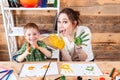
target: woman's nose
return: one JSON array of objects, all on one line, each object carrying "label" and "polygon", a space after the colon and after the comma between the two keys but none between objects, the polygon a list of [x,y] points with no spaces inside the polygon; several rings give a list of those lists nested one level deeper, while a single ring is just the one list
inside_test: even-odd
[{"label": "woman's nose", "polygon": [[59,28],[63,27],[63,24],[62,23],[58,23],[58,27],[61,27]]}]

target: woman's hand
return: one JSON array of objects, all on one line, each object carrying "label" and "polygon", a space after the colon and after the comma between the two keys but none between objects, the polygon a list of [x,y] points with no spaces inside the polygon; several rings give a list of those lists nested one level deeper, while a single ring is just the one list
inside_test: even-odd
[{"label": "woman's hand", "polygon": [[85,34],[85,32],[83,32],[78,36],[76,38],[76,32],[74,35],[74,42],[77,46],[82,45],[83,45],[87,46],[88,45],[83,42],[85,42],[89,40],[90,39],[86,39],[86,37],[90,34]]}]

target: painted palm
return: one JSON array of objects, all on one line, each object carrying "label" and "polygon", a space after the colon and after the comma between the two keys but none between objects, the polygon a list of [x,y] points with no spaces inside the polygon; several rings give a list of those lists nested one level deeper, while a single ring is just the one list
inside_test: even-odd
[{"label": "painted palm", "polygon": [[86,45],[88,44],[84,43],[90,39],[86,39],[86,37],[90,34],[85,34],[85,32],[83,32],[78,36],[76,38],[76,33],[75,31],[74,38],[74,42],[77,46],[82,45],[88,46]]}]

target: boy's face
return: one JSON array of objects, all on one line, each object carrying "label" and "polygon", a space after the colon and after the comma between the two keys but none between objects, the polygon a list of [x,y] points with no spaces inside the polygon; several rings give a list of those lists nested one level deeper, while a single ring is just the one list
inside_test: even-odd
[{"label": "boy's face", "polygon": [[40,34],[36,29],[30,28],[31,29],[26,29],[25,32],[25,38],[27,41],[28,42],[31,44],[36,44],[38,39],[40,35]]}]

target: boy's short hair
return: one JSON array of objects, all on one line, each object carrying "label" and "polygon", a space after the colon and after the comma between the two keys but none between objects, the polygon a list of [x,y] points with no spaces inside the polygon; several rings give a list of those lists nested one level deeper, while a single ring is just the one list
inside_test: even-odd
[{"label": "boy's short hair", "polygon": [[28,29],[32,28],[38,30],[36,31],[40,32],[38,25],[34,23],[27,23],[24,27],[24,32]]}]

